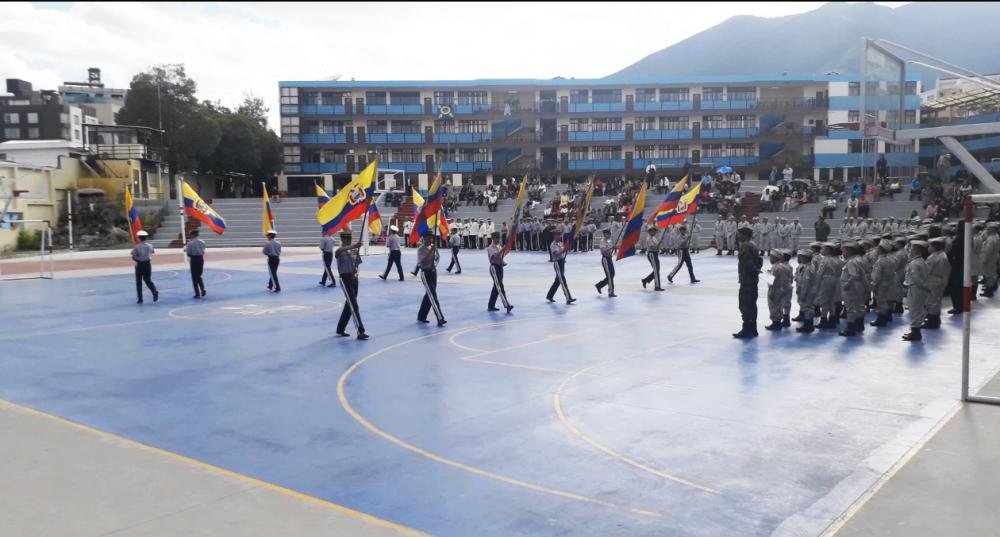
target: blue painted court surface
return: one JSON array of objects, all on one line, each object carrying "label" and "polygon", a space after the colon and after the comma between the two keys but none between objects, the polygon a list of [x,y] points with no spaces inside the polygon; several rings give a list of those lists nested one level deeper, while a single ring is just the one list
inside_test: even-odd
[{"label": "blue painted court surface", "polygon": [[[735,258],[699,254],[693,259],[700,284],[690,285],[685,271],[667,285],[672,257],[663,257],[664,293],[643,290],[638,279],[650,270],[643,256],[617,263],[617,300],[597,295],[592,285],[603,276],[597,254],[572,254],[566,272],[577,304],[547,303],[543,297],[554,275],[543,254],[511,254],[505,278],[514,314],[485,312],[489,283],[484,252],[462,252],[463,274],[439,273],[439,294],[448,323],[444,328],[414,323],[423,288],[408,274],[415,260],[410,250],[403,255],[408,282],[377,280],[386,258],[374,255],[362,265],[361,310],[371,341],[333,336],[344,298],[340,289],[319,288],[320,261],[286,261],[280,268],[283,293],[267,294],[265,271],[208,263],[206,301],[194,301],[187,271],[153,271],[162,299],[136,306],[132,275],[0,283],[0,397],[434,534],[448,536],[583,535],[819,535],[927,433],[956,404],[960,377],[961,324],[957,317],[916,345],[901,341],[903,321],[880,331],[868,326],[862,338],[841,338],[833,330],[801,335],[787,329],[775,335],[766,331],[766,286],[762,277],[758,339],[745,342],[730,337],[739,328]],[[995,301],[975,306],[972,381],[981,383],[1000,365],[1000,314]]]}]

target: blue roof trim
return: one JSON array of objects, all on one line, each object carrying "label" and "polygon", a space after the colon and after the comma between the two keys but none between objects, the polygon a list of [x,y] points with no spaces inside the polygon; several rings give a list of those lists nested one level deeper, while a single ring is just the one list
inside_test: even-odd
[{"label": "blue roof trim", "polygon": [[[647,78],[560,79],[477,79],[469,80],[359,81],[279,81],[279,87],[318,88],[413,88],[438,87],[525,86],[560,87],[577,86],[608,86],[612,87],[621,86],[663,84],[693,84],[716,83],[724,84],[782,82],[844,82],[859,81],[859,75],[786,74],[758,74],[754,75],[682,76]],[[917,81],[917,77],[907,79]]]}]

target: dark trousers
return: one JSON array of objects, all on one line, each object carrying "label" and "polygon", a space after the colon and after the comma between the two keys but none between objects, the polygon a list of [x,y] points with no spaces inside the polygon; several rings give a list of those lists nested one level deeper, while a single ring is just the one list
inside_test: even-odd
[{"label": "dark trousers", "polygon": [[383,279],[386,279],[394,264],[396,266],[400,282],[404,280],[403,271],[401,267],[401,251],[397,250],[390,250],[388,260],[387,266],[383,274]]},{"label": "dark trousers", "polygon": [[744,329],[756,332],[758,290],[757,285],[757,281],[741,283],[739,290],[739,309],[742,317]]},{"label": "dark trousers", "polygon": [[460,248],[456,246],[451,248],[452,252],[450,263],[447,269],[450,273],[453,267],[457,266],[458,273],[462,271],[461,266],[458,257],[458,255]]},{"label": "dark trousers", "polygon": [[567,301],[572,298],[566,281],[564,272],[565,266],[565,260],[562,259],[557,261],[553,262],[555,273],[555,279],[546,296],[548,300],[552,300],[557,290],[561,287]]},{"label": "dark trousers", "polygon": [[418,320],[426,321],[429,311],[433,308],[436,317],[439,322],[445,319],[441,310],[436,292],[436,270],[421,270],[420,276],[425,288],[425,293],[418,312]]},{"label": "dark trousers", "polygon": [[346,327],[349,320],[353,317],[358,333],[362,335],[365,331],[360,315],[359,307],[357,302],[358,288],[358,278],[353,274],[341,274],[341,284],[346,299],[344,307],[337,326],[337,332],[343,332]]},{"label": "dark trousers", "polygon": [[280,261],[280,256],[268,256],[269,280],[267,287],[269,289],[280,290],[280,284],[278,280],[277,272]]},{"label": "dark trousers", "polygon": [[681,258],[670,274],[671,280],[677,273],[682,265],[686,264],[691,282],[692,282],[696,279],[693,272],[693,267],[688,248],[682,250]]},{"label": "dark trousers", "polygon": [[647,258],[651,265],[652,269],[651,273],[641,280],[645,283],[654,282],[656,288],[660,288],[660,265],[658,252],[654,251],[647,251]]},{"label": "dark trousers", "polygon": [[333,252],[327,252],[323,251],[322,255],[324,267],[324,272],[322,277],[320,283],[321,284],[325,285],[328,277],[328,275],[332,285],[336,286],[336,280],[333,274],[331,269],[331,265],[333,260]]},{"label": "dark trousers", "polygon": [[205,295],[205,286],[202,278],[204,266],[204,260],[203,256],[190,256],[190,264],[191,276],[195,294],[197,296]]},{"label": "dark trousers", "polygon": [[604,270],[605,278],[596,284],[598,289],[601,289],[606,286],[609,288],[609,293],[614,294],[614,278],[615,274],[614,261],[609,257],[602,256],[602,266]]},{"label": "dark trousers", "polygon": [[488,308],[495,308],[497,298],[500,297],[505,308],[510,306],[509,302],[506,296],[503,281],[503,269],[502,265],[498,265],[490,264],[490,271],[493,284],[488,304]]},{"label": "dark trousers", "polygon": [[137,296],[139,300],[143,299],[142,285],[143,281],[155,297],[159,294],[151,278],[151,261],[137,261],[135,267],[135,276]]}]

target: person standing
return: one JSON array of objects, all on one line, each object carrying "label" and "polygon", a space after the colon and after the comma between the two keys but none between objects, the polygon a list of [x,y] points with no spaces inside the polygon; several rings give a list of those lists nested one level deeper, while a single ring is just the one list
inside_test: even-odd
[{"label": "person standing", "polygon": [[398,234],[398,228],[394,225],[390,225],[390,233],[386,241],[387,248],[389,253],[387,266],[383,274],[379,276],[382,280],[387,280],[387,277],[393,265],[396,266],[399,278],[399,281],[404,281],[404,276],[401,264],[401,240]]},{"label": "person standing", "polygon": [[734,216],[731,214],[725,224],[726,240],[727,247],[729,251],[728,255],[732,256],[737,248],[737,234],[738,226]]},{"label": "person standing", "polygon": [[998,265],[1000,265],[1000,235],[997,234],[1000,229],[1000,223],[992,221],[986,224],[986,231],[982,245],[982,252],[984,273],[983,278],[983,293],[979,296],[984,297],[993,297],[998,287],[998,277],[1000,277],[1000,273],[998,273]]},{"label": "person standing", "polygon": [[831,229],[825,218],[821,214],[817,219],[814,225],[815,236],[815,240],[822,243],[828,240]]},{"label": "person standing", "polygon": [[810,333],[814,331],[814,307],[816,286],[814,282],[815,274],[815,268],[812,263],[814,252],[810,249],[803,249],[798,252],[798,264],[795,270],[795,276],[796,296],[799,307],[799,314],[794,320],[804,323],[795,330],[800,333]]},{"label": "person standing", "polygon": [[[645,251],[647,259],[650,264],[652,269],[650,273],[641,280],[643,288],[647,288],[648,283],[655,282],[654,291],[663,291],[660,280],[660,271],[659,252],[662,239],[662,235],[658,236],[656,225],[650,225],[647,229],[647,234],[642,240],[641,249]],[[663,230],[662,233],[667,233],[667,230]]]},{"label": "person standing", "polygon": [[461,274],[461,267],[458,256],[463,241],[462,240],[458,233],[453,232],[449,236],[449,245],[451,249],[451,257],[449,265],[446,270],[451,273],[453,268],[457,267],[456,274]]},{"label": "person standing", "polygon": [[153,246],[146,242],[148,234],[145,230],[139,230],[136,234],[139,241],[133,248],[130,253],[132,258],[135,263],[135,277],[137,297],[138,297],[137,303],[143,303],[143,281],[152,293],[154,303],[158,301],[159,294],[151,277],[151,257],[155,252]]},{"label": "person standing", "polygon": [[565,297],[567,305],[571,304],[577,300],[571,296],[565,277],[565,261],[567,252],[564,246],[563,238],[561,233],[557,233],[553,235],[549,248],[549,252],[555,273],[555,279],[548,292],[546,297],[549,302],[554,302],[555,291],[561,287]]},{"label": "person standing", "polygon": [[[333,237],[328,235],[324,235],[321,240],[320,248],[322,252],[322,258],[324,266],[324,272],[319,283],[320,286],[332,287],[336,287],[336,280],[332,272],[331,267],[332,261],[333,263],[335,245]],[[326,282],[329,276],[330,282],[328,286]]]},{"label": "person standing", "polygon": [[926,319],[921,328],[928,329],[939,329],[941,325],[941,305],[951,269],[945,250],[947,245],[947,239],[943,237],[935,237],[928,242],[930,254],[926,259],[927,271],[926,285],[928,292],[926,307]]},{"label": "person standing", "polygon": [[351,231],[345,231],[340,234],[341,244],[334,254],[337,261],[338,272],[341,278],[342,289],[346,299],[336,330],[337,335],[341,337],[350,336],[345,331],[349,319],[353,319],[357,332],[357,339],[362,340],[369,339],[360,316],[360,311],[357,299],[359,287],[357,263],[357,253],[363,242],[351,243],[352,235]]},{"label": "person standing", "polygon": [[187,255],[189,259],[192,282],[195,294],[193,298],[198,299],[204,297],[206,293],[203,278],[202,278],[204,266],[204,254],[206,249],[206,245],[199,237],[199,231],[196,229],[191,232],[189,240],[184,247],[184,251]]},{"label": "person standing", "polygon": [[772,281],[768,288],[767,298],[771,324],[764,327],[766,330],[773,331],[779,330],[783,327],[790,326],[790,302],[793,289],[793,273],[791,268],[788,264],[783,250],[777,249],[772,249],[769,257],[771,264],[770,272]]},{"label": "person standing", "polygon": [[870,277],[870,281],[876,308],[876,319],[870,323],[870,326],[877,327],[887,326],[892,314],[895,282],[895,262],[893,252],[894,248],[892,242],[886,239],[881,239],[877,248],[879,254],[875,261]]},{"label": "person standing", "polygon": [[613,255],[615,248],[614,240],[611,237],[610,229],[606,229],[602,231],[603,239],[599,246],[601,254],[602,269],[604,270],[605,278],[594,285],[600,295],[604,286],[607,286],[609,291],[609,298],[617,297],[614,291],[614,280],[615,272]]},{"label": "person standing", "polygon": [[791,224],[790,240],[791,242],[789,249],[793,252],[798,250],[799,245],[801,238],[803,227],[801,223],[799,218],[795,218]]},{"label": "person standing", "polygon": [[927,265],[924,257],[927,251],[928,245],[926,241],[910,241],[910,258],[905,271],[904,284],[907,290],[906,300],[911,319],[910,331],[901,338],[906,341],[918,341],[922,340],[921,328],[925,319],[925,306],[928,294],[927,281]]},{"label": "person standing", "polygon": [[737,232],[737,238],[739,242],[738,270],[739,292],[739,307],[742,318],[742,329],[732,336],[739,339],[757,337],[758,333],[756,325],[757,317],[757,307],[759,274],[762,266],[762,260],[757,246],[751,241],[752,231],[748,228],[740,228]]},{"label": "person standing", "polygon": [[715,223],[713,232],[715,244],[717,251],[717,256],[721,256],[723,251],[725,248],[726,226],[725,218],[720,213]]},{"label": "person standing", "polygon": [[682,266],[686,264],[691,284],[697,283],[701,280],[696,279],[694,273],[690,253],[690,245],[692,238],[692,234],[688,232],[686,224],[680,224],[677,231],[676,248],[679,261],[668,276],[668,282],[673,283],[673,278]]},{"label": "person standing", "polygon": [[846,260],[839,278],[839,284],[846,314],[846,326],[844,330],[839,332],[840,336],[850,337],[858,335],[863,331],[863,326],[868,294],[868,280],[863,267],[863,260],[861,254],[861,247],[856,243],[850,242],[842,245],[842,254]]},{"label": "person standing", "polygon": [[490,266],[489,270],[493,283],[488,304],[488,311],[492,312],[500,310],[495,307],[498,296],[500,298],[508,314],[514,307],[507,299],[503,282],[503,268],[506,264],[503,259],[503,255],[500,246],[496,243],[500,238],[500,232],[493,232],[486,249]]},{"label": "person standing", "polygon": [[281,245],[276,239],[277,232],[273,230],[267,230],[267,241],[264,246],[262,252],[267,258],[269,274],[269,280],[267,289],[277,293],[281,291],[277,273],[278,267],[280,263]]},{"label": "person standing", "polygon": [[436,267],[439,260],[439,256],[435,241],[435,235],[429,232],[424,234],[422,244],[418,251],[418,262],[420,270],[420,277],[425,289],[425,293],[418,311],[417,322],[430,323],[427,319],[428,313],[432,308],[436,317],[438,326],[444,326],[447,322],[440,307],[436,291]]}]

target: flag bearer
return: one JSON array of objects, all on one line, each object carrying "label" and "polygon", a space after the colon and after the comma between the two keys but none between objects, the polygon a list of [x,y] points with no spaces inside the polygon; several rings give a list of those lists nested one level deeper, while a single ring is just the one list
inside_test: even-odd
[{"label": "flag bearer", "polygon": [[337,336],[346,337],[350,335],[344,331],[349,319],[353,319],[357,332],[357,339],[362,340],[369,339],[360,316],[359,306],[357,300],[358,293],[357,260],[356,254],[363,242],[351,243],[352,235],[350,231],[345,231],[340,234],[341,246],[334,252],[337,262],[338,272],[341,278],[342,288],[345,295],[345,304],[337,326]]},{"label": "flag bearer", "polygon": [[139,241],[131,251],[131,256],[135,263],[135,273],[136,289],[138,298],[137,303],[143,303],[143,297],[142,284],[145,283],[152,293],[153,298],[153,302],[157,302],[159,294],[151,278],[151,255],[155,254],[153,246],[146,242],[148,234],[145,230],[139,230],[136,235]]},{"label": "flag bearer", "polygon": [[554,302],[554,296],[556,291],[561,287],[565,296],[567,305],[571,304],[577,300],[571,296],[565,277],[565,261],[567,253],[564,244],[564,238],[562,233],[555,233],[552,237],[552,241],[549,247],[549,251],[555,273],[555,279],[548,292],[546,297],[549,302]]},{"label": "flag bearer", "polygon": [[428,232],[424,234],[422,243],[418,251],[418,266],[420,270],[420,277],[425,289],[425,293],[418,311],[418,322],[429,323],[427,319],[428,313],[432,308],[437,319],[438,326],[445,326],[446,321],[440,307],[436,291],[437,276],[436,267],[439,260],[439,255],[434,234]]},{"label": "flag bearer", "polygon": [[[659,253],[661,238],[657,234],[657,227],[654,225],[650,225],[647,230],[647,234],[643,239],[641,249],[646,251],[647,258],[652,268],[651,273],[644,277],[641,281],[644,289],[651,282],[655,282],[654,291],[663,291],[660,282],[660,272]],[[665,229],[662,233],[666,233]]]},{"label": "flag bearer", "polygon": [[205,286],[202,277],[204,266],[204,254],[206,247],[204,242],[198,236],[200,232],[196,229],[191,232],[189,240],[184,246],[184,250],[188,257],[190,262],[190,270],[195,293],[193,298],[198,299],[205,296]]},{"label": "flag bearer", "polygon": [[386,280],[389,273],[393,265],[395,265],[399,276],[399,281],[404,281],[403,271],[401,265],[401,240],[398,234],[398,228],[394,225],[390,225],[390,233],[386,241],[387,246],[389,253],[387,266],[384,272],[380,277],[382,280]]},{"label": "flag bearer", "polygon": [[507,299],[503,283],[503,268],[506,264],[503,259],[501,248],[498,244],[500,237],[500,233],[494,231],[491,236],[488,243],[487,251],[490,267],[489,269],[493,284],[488,304],[488,311],[500,311],[496,306],[496,301],[499,296],[508,314],[514,308]]},{"label": "flag bearer", "polygon": [[267,231],[267,241],[264,246],[262,251],[263,255],[267,256],[267,261],[269,273],[269,280],[267,289],[277,293],[281,291],[278,279],[277,272],[280,261],[281,245],[276,239],[277,232],[272,229]]},{"label": "flag bearer", "polygon": [[615,242],[611,235],[611,229],[605,229],[603,232],[603,240],[600,245],[601,259],[604,272],[605,278],[595,285],[599,295],[602,291],[603,287],[607,286],[609,291],[609,297],[613,298],[618,296],[615,293],[614,281],[615,271],[613,254],[615,249]]}]

